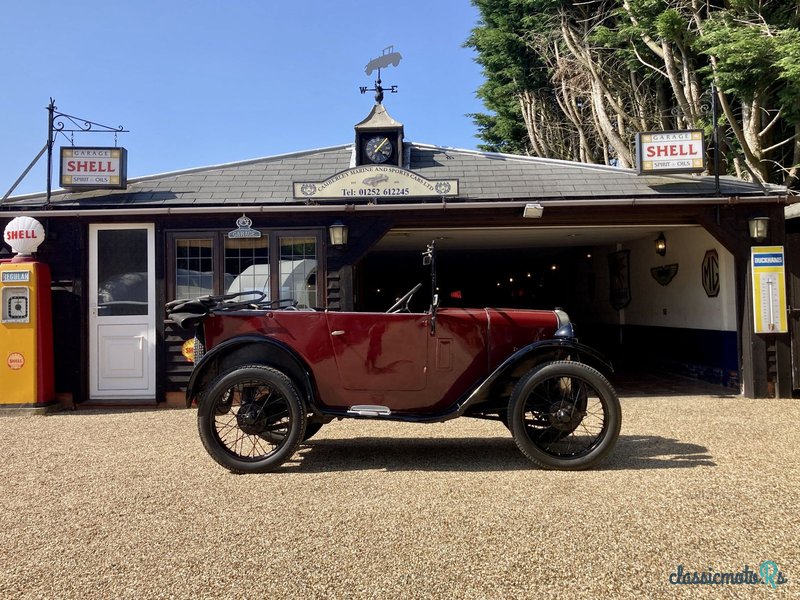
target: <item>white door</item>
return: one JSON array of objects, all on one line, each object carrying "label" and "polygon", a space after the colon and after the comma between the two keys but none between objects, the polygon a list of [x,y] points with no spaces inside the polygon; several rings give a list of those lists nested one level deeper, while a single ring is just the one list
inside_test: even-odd
[{"label": "white door", "polygon": [[155,237],[153,224],[97,224],[89,227],[89,281],[90,399],[155,399]]}]

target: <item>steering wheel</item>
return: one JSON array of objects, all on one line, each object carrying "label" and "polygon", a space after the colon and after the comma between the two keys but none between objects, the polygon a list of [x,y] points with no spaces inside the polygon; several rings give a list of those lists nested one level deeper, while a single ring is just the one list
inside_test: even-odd
[{"label": "steering wheel", "polygon": [[410,291],[396,301],[386,312],[389,313],[394,313],[401,312],[404,306],[406,312],[410,312],[408,309],[408,304],[415,293],[422,287],[422,283],[418,283],[417,285],[413,287]]},{"label": "steering wheel", "polygon": [[276,308],[280,310],[297,310],[298,301],[294,299],[290,298],[286,298],[282,299],[274,300],[268,303],[271,308]]}]

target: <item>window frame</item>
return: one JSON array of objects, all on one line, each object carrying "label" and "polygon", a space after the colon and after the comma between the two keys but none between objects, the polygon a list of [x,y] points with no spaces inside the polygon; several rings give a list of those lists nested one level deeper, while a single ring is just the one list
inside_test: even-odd
[{"label": "window frame", "polygon": [[[166,266],[165,271],[166,279],[164,288],[167,301],[174,300],[176,291],[176,266],[175,253],[178,240],[189,239],[212,240],[213,282],[215,295],[223,293],[222,286],[224,278],[225,262],[224,252],[228,229],[182,229],[180,230],[166,230]],[[269,229],[259,229],[263,237],[268,237],[271,298],[277,299],[279,291],[280,257],[280,237],[314,237],[317,250],[317,274],[316,307],[322,307],[326,305],[325,283],[327,279],[325,273],[326,230],[320,226],[315,228]]]}]

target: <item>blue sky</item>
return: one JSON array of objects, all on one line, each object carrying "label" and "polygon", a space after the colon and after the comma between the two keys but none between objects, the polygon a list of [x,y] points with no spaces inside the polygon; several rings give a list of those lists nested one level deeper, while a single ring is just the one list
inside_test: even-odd
[{"label": "blue sky", "polygon": [[[466,114],[485,110],[474,94],[483,80],[472,50],[462,46],[479,17],[469,0],[411,0],[389,3],[348,0],[248,0],[92,1],[8,0],[0,16],[0,134],[0,197],[4,194],[47,141],[47,104],[53,96],[60,111],[114,127],[121,125],[131,132],[119,135],[119,145],[128,149],[128,178],[352,142],[354,125],[366,116],[374,102],[373,93],[359,94],[359,86],[373,86],[375,75],[366,76],[364,66],[390,44],[403,55],[402,63],[381,72],[384,86],[398,84],[398,94],[387,94],[384,103],[391,116],[405,124],[406,140],[473,149],[479,142],[473,122]],[[46,172],[44,157],[13,194],[44,191]],[[77,146],[113,146],[113,134],[74,134]],[[59,135],[54,154],[69,141]],[[58,182],[57,158],[53,178]]]}]

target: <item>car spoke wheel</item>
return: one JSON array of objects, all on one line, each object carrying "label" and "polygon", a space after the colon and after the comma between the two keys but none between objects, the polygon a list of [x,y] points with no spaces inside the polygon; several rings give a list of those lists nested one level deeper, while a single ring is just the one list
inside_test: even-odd
[{"label": "car spoke wheel", "polygon": [[532,370],[518,382],[511,396],[508,412],[509,427],[518,447],[531,461],[544,468],[573,470],[590,468],[610,452],[618,437],[621,424],[621,412],[617,396],[610,384],[598,371],[584,364],[570,361],[560,361],[543,365]]},{"label": "car spoke wheel", "polygon": [[198,408],[198,428],[203,445],[215,461],[233,472],[240,473],[257,473],[275,470],[293,454],[304,435],[306,427],[306,412],[296,388],[290,379],[278,370],[260,365],[251,365],[234,369],[221,374],[211,383]]}]

